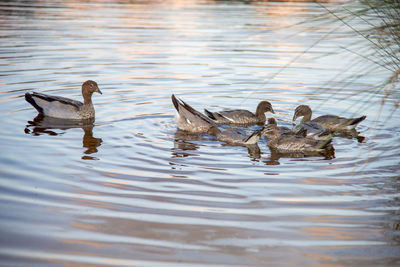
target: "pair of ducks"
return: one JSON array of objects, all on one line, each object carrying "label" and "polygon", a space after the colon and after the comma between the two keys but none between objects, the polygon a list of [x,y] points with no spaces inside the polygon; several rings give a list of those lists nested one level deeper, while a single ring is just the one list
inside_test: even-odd
[{"label": "pair of ducks", "polygon": [[257,124],[264,125],[266,121],[265,112],[275,113],[271,104],[267,101],[261,101],[258,105],[255,113],[243,109],[220,111],[222,112],[211,112],[205,109],[205,114],[200,113],[182,100],[172,95],[172,101],[178,114],[177,119],[177,125],[179,129],[186,131],[198,133],[204,132],[216,136],[218,140],[227,143],[241,145],[251,145],[256,144],[261,136],[265,136],[269,138],[268,146],[277,153],[294,153],[299,152],[308,153],[321,152],[331,147],[331,142],[334,132],[352,130],[367,117],[365,115],[358,118],[345,118],[333,115],[324,115],[311,120],[312,115],[312,111],[310,107],[306,105],[301,105],[296,108],[292,121],[296,121],[298,118],[303,117],[300,123],[292,129],[285,127],[278,127],[274,118],[268,119],[268,123],[262,129],[254,131],[251,135],[247,136],[239,131],[233,129],[221,131],[217,126],[225,124],[233,126],[248,126]]},{"label": "pair of ducks", "polygon": [[[347,118],[331,115],[325,115],[311,120],[312,112],[308,106],[302,105],[296,108],[293,118],[294,122],[298,117],[303,117],[300,124],[295,127],[291,130],[284,127],[278,127],[275,120],[272,117],[263,128],[255,131],[248,136],[239,131],[233,129],[221,131],[217,125],[226,124],[236,126],[264,125],[266,121],[265,112],[275,113],[271,104],[267,101],[261,101],[258,105],[255,113],[241,109],[216,112],[211,112],[205,109],[205,115],[199,112],[183,101],[172,95],[172,101],[178,113],[177,125],[179,129],[186,131],[198,133],[206,132],[217,137],[220,141],[233,144],[244,145],[256,144],[261,136],[266,136],[270,138],[268,145],[270,148],[282,153],[299,152],[313,152],[323,150],[330,144],[332,136],[329,132],[353,129],[362,121],[367,117],[363,116],[358,118]],[[41,114],[47,116],[61,119],[76,120],[87,120],[94,119],[95,115],[95,111],[91,99],[94,92],[102,94],[96,82],[91,80],[82,83],[82,95],[85,102],[76,101],[65,97],[55,96],[34,92],[25,94],[25,99]]]}]

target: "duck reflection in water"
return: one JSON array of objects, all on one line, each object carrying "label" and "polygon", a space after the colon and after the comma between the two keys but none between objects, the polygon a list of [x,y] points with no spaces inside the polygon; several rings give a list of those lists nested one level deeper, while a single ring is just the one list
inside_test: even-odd
[{"label": "duck reflection in water", "polygon": [[[197,150],[200,146],[195,142],[200,141],[210,141],[215,142],[216,137],[210,134],[206,133],[193,133],[186,131],[178,129],[175,133],[174,140],[174,146],[172,150],[172,157],[182,157],[197,156],[198,154],[192,152]],[[239,145],[246,147],[248,151],[249,157],[252,159],[257,159],[261,158],[261,152],[259,147],[257,143],[256,144],[246,145]],[[223,143],[222,146],[236,146],[235,144]]]},{"label": "duck reflection in water", "polygon": [[58,133],[54,130],[65,130],[73,128],[83,128],[84,134],[82,140],[82,147],[87,148],[84,152],[85,155],[81,157],[84,159],[94,160],[98,158],[96,158],[88,155],[99,152],[97,148],[102,144],[102,139],[100,138],[93,137],[94,119],[80,120],[79,121],[54,118],[45,116],[39,113],[32,121],[28,121],[25,129],[25,133],[37,136],[44,134],[53,135],[59,135],[63,133]]},{"label": "duck reflection in water", "polygon": [[366,142],[365,141],[365,136],[358,135],[360,134],[356,129],[352,129],[350,130],[346,130],[338,131],[334,132],[334,136],[349,139],[355,139],[360,143]]},{"label": "duck reflection in water", "polygon": [[300,152],[282,153],[281,153],[273,149],[270,149],[270,156],[266,158],[263,158],[263,162],[267,165],[278,165],[280,164],[279,160],[283,158],[292,158],[296,159],[296,158],[319,157],[325,160],[330,160],[335,158],[335,150],[333,146],[332,146],[320,152],[306,153]]},{"label": "duck reflection in water", "polygon": [[174,141],[174,146],[172,149],[172,156],[175,157],[183,157],[196,156],[196,154],[188,152],[191,151],[196,151],[199,147],[200,146],[195,143],[190,141],[201,141],[208,140],[207,136],[205,134],[201,134],[193,133],[185,131],[179,129],[175,132]]}]

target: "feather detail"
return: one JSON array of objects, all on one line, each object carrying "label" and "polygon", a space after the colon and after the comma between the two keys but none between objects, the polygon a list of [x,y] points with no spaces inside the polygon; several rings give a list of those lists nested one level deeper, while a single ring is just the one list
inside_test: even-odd
[{"label": "feather detail", "polygon": [[179,129],[190,132],[207,132],[211,127],[215,125],[213,121],[201,113],[196,110],[188,104],[182,100],[177,98],[172,93],[171,99],[176,110],[178,114],[177,119],[177,125]]},{"label": "feather detail", "polygon": [[274,113],[272,106],[269,101],[261,101],[258,105],[255,113],[249,111],[244,109],[226,110],[218,112],[211,112],[205,108],[205,113],[209,119],[213,120],[216,124],[240,125],[245,125],[247,126],[257,124],[265,124],[266,118],[264,112],[269,112]]},{"label": "feather detail", "polygon": [[82,84],[82,94],[84,99],[84,103],[64,97],[58,96],[49,95],[41,93],[34,92],[30,93],[25,93],[25,100],[33,106],[39,113],[50,117],[62,119],[83,120],[90,119],[95,117],[95,113],[93,105],[91,99],[93,92],[97,92],[102,93],[98,87],[96,82],[89,80]]}]

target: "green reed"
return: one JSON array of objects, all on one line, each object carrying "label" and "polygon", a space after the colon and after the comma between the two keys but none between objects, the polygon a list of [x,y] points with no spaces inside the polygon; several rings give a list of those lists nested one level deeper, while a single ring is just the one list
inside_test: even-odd
[{"label": "green reed", "polygon": [[[348,84],[360,82],[369,77],[374,77],[377,72],[384,72],[386,78],[380,81],[372,88],[365,89],[354,93],[354,95],[361,93],[367,95],[364,104],[360,108],[368,108],[369,102],[380,97],[381,101],[377,116],[373,119],[375,126],[373,132],[368,134],[371,138],[375,138],[379,127],[377,127],[378,121],[385,123],[392,118],[393,113],[397,111],[400,104],[400,6],[400,0],[355,0],[332,5],[319,3],[321,7],[326,10],[326,14],[314,19],[323,23],[331,22],[340,24],[345,27],[350,35],[354,34],[360,38],[346,46],[339,46],[337,53],[347,52],[353,56],[352,63],[348,65],[335,77],[327,84],[325,89],[329,88],[331,83],[338,82],[342,84],[343,90]],[[384,106],[389,103],[391,104],[391,111],[385,119],[381,117]],[[378,156],[382,155],[388,151],[383,150]],[[338,77],[344,77],[342,81]],[[362,169],[368,164],[364,164]]]},{"label": "green reed", "polygon": [[360,0],[345,2],[331,7],[324,3],[319,5],[327,11],[323,16],[315,19],[320,21],[329,20],[333,22],[339,22],[349,29],[349,31],[359,36],[364,42],[357,41],[345,47],[341,46],[340,49],[351,53],[354,57],[354,61],[343,70],[341,74],[345,74],[351,70],[356,70],[357,74],[350,78],[346,76],[346,82],[355,82],[373,74],[380,69],[387,72],[387,78],[383,80],[373,89],[368,91],[373,98],[375,94],[382,95],[382,104],[392,102],[394,106],[394,111],[400,104],[399,80],[400,72],[400,0]]}]

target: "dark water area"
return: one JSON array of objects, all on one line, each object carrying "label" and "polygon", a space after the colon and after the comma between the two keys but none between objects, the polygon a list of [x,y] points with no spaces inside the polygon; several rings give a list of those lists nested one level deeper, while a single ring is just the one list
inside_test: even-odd
[{"label": "dark water area", "polygon": [[[364,40],[340,22],[323,23],[312,19],[327,11],[318,3],[312,2],[194,1],[4,1],[0,2],[0,203],[0,266],[7,266],[219,266],[394,266],[400,264],[400,148],[399,144],[400,114],[391,104],[382,104],[383,93],[370,94],[389,74],[378,66],[371,75],[355,80],[359,70],[349,69],[346,78],[335,79],[354,60],[354,55],[340,48]],[[275,118],[279,125],[290,127],[295,106],[309,104],[315,116],[331,113],[348,117],[366,114],[367,118],[356,128],[364,139],[334,137],[334,156],[284,157],[271,153],[264,138],[260,139],[257,149],[226,145],[205,134],[189,135],[177,130],[171,94],[177,95],[197,109],[247,108],[254,111],[257,104],[264,99],[270,101],[277,114],[266,114]],[[80,85],[88,79],[95,80],[104,94],[93,96],[97,119],[90,125],[70,125],[36,117],[37,113],[23,98],[25,92],[34,91],[81,100]],[[327,2],[323,5],[333,9],[339,3]]]}]

